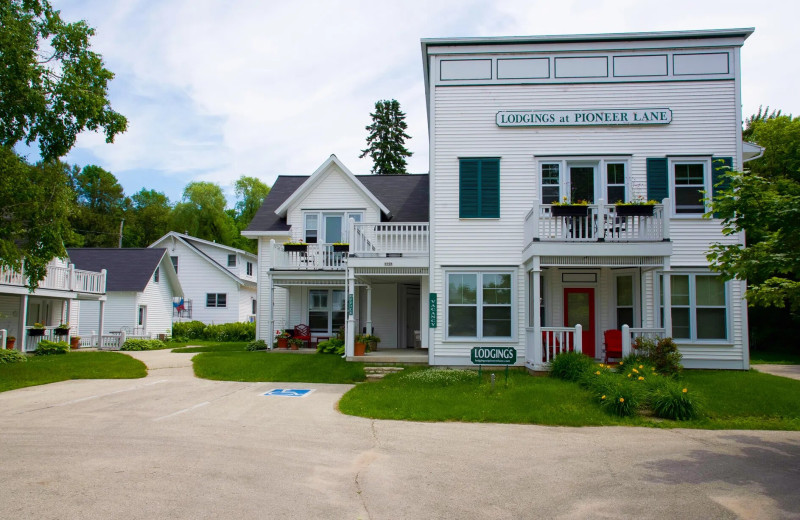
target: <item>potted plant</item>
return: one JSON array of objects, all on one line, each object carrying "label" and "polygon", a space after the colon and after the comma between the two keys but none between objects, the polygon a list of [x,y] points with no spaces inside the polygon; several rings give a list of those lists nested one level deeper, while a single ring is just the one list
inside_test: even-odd
[{"label": "potted plant", "polygon": [[42,323],[36,322],[33,326],[28,332],[28,335],[32,337],[39,337],[44,336],[45,332],[45,327]]},{"label": "potted plant", "polygon": [[69,334],[70,326],[68,322],[67,322],[59,324],[55,329],[54,332],[55,335],[60,336],[65,336]]},{"label": "potted plant", "polygon": [[365,355],[366,349],[366,342],[364,341],[365,335],[355,335],[354,352],[354,356],[361,356]]},{"label": "potted plant", "polygon": [[307,251],[308,244],[303,242],[287,242],[283,244],[284,252],[303,252]]},{"label": "potted plant", "polygon": [[15,346],[16,338],[13,336],[8,336],[7,339],[6,344],[6,348],[10,350],[13,350]]},{"label": "potted plant", "polygon": [[654,207],[658,202],[654,200],[645,200],[640,197],[626,203],[619,201],[615,203],[615,211],[617,216],[653,216],[654,211]]},{"label": "potted plant", "polygon": [[334,253],[335,252],[341,252],[348,253],[350,249],[349,243],[333,243],[332,245]]},{"label": "potted plant", "polygon": [[377,351],[377,344],[381,341],[380,338],[374,335],[365,335],[363,338],[367,346],[367,351],[370,352]]},{"label": "potted plant", "polygon": [[300,346],[302,346],[304,342],[301,339],[292,337],[288,339],[288,344],[291,350],[298,350]]},{"label": "potted plant", "polygon": [[71,349],[77,350],[80,346],[80,341],[81,337],[79,336],[72,336],[70,339],[70,345]]},{"label": "potted plant", "polygon": [[288,349],[288,342],[290,335],[288,331],[285,330],[278,333],[276,337],[277,343],[277,348],[282,349]]},{"label": "potted plant", "polygon": [[554,216],[572,216],[574,217],[587,216],[589,211],[588,201],[584,200],[579,200],[573,204],[569,202],[565,195],[562,202],[553,203],[551,207],[551,214]]}]

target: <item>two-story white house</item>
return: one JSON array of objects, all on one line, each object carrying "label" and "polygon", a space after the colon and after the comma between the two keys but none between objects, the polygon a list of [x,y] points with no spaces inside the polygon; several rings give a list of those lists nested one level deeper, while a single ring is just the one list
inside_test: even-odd
[{"label": "two-story white house", "polygon": [[[672,32],[520,37],[423,39],[422,50],[430,135],[430,293],[438,303],[429,334],[430,364],[467,365],[474,346],[515,346],[519,363],[538,369],[566,345],[601,360],[605,330],[623,330],[623,346],[639,335],[670,336],[678,343],[686,367],[749,368],[745,281],[723,279],[709,269],[706,253],[712,242],[742,242],[743,236],[723,236],[719,219],[703,218],[720,178],[720,165],[740,169],[752,146],[743,151],[740,82],[740,49],[753,28]],[[615,203],[655,199],[655,206],[623,206]]]},{"label": "two-story white house", "polygon": [[[381,338],[380,349],[427,347],[424,330],[428,324],[424,309],[428,293],[428,175],[354,175],[335,155],[331,155],[311,176],[279,176],[244,235],[258,240],[259,264],[257,337],[271,342],[275,331],[306,324],[315,340],[334,336],[344,325],[348,333],[348,352],[351,357],[354,334],[370,331]],[[292,247],[285,242],[301,244]]]},{"label": "two-story white house", "polygon": [[195,320],[210,324],[255,321],[257,296],[256,288],[258,261],[256,255],[243,250],[223,245],[176,232],[169,232],[148,247],[155,248],[166,248],[185,295],[174,302],[174,321],[190,321]]},{"label": "two-story white house", "polygon": [[[40,340],[69,341],[69,336],[78,335],[80,301],[100,306],[104,304],[106,297],[106,273],[104,269],[89,270],[76,268],[69,258],[55,258],[47,265],[47,275],[32,293],[27,287],[27,277],[23,268],[20,272],[0,268],[0,330],[6,330],[6,337],[15,337],[15,349],[25,351],[34,351]],[[56,330],[58,326],[69,322],[69,333],[63,336],[57,335]],[[46,326],[43,332],[32,331],[36,322]],[[99,328],[100,322],[96,320],[89,325]],[[0,348],[6,348],[5,344],[0,344]]]}]

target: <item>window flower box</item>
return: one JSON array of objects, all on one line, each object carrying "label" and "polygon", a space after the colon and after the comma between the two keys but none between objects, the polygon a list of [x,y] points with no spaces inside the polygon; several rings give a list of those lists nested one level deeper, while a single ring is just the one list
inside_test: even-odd
[{"label": "window flower box", "polygon": [[347,253],[349,252],[350,248],[349,244],[345,243],[333,243],[332,246],[334,252]]},{"label": "window flower box", "polygon": [[306,252],[308,247],[308,243],[284,243],[283,246],[285,252]]},{"label": "window flower box", "polygon": [[589,209],[589,205],[563,204],[559,205],[552,205],[551,212],[553,216],[559,216],[582,217],[588,216]]},{"label": "window flower box", "polygon": [[615,211],[617,216],[653,216],[654,212],[654,205],[650,204],[625,204],[621,205],[615,205]]},{"label": "window flower box", "polygon": [[28,335],[31,337],[40,337],[44,336],[45,332],[45,328],[32,328],[28,330]]}]

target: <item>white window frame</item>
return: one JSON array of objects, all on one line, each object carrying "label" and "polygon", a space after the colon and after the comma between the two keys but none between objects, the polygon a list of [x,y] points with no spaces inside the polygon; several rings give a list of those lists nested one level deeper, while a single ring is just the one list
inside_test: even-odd
[{"label": "white window frame", "polygon": [[303,240],[309,243],[313,243],[308,241],[308,231],[312,229],[308,225],[309,217],[316,217],[316,243],[327,244],[334,243],[328,241],[325,232],[324,220],[325,216],[342,216],[342,230],[341,235],[344,242],[348,242],[349,220],[352,216],[356,222],[363,222],[364,218],[365,210],[357,209],[351,210],[331,210],[309,211],[304,211],[303,216]]},{"label": "white window frame", "polygon": [[[598,204],[598,200],[603,200],[605,204],[613,204],[617,201],[607,201],[608,187],[607,164],[623,164],[624,170],[625,203],[630,201],[633,195],[631,187],[631,155],[621,155],[619,156],[574,156],[542,157],[536,158],[536,176],[538,183],[538,195],[541,203],[543,196],[543,186],[553,186],[552,184],[542,185],[543,177],[543,165],[554,164],[559,165],[559,202],[563,202],[563,197],[570,192],[569,167],[594,167],[594,204]],[[643,193],[638,195],[646,196]]]},{"label": "white window frame", "polygon": [[227,267],[236,267],[237,265],[237,255],[235,254],[228,254],[227,257]]},{"label": "white window frame", "polygon": [[[669,195],[671,202],[671,217],[681,219],[698,219],[703,218],[703,215],[709,211],[707,200],[710,196],[712,192],[712,156],[694,156],[692,157],[668,157],[668,171]],[[704,169],[703,182],[703,200],[704,208],[702,212],[692,213],[677,213],[677,204],[675,174],[675,166],[681,164],[702,164]]]},{"label": "white window frame", "polygon": [[[516,269],[504,268],[468,268],[466,269],[449,269],[444,271],[445,299],[444,303],[445,307],[444,341],[450,342],[509,343],[517,340],[518,317],[517,287],[518,283]],[[483,337],[483,278],[484,274],[506,274],[511,276],[510,288],[511,292],[510,299],[511,335],[507,337]],[[476,311],[476,329],[477,335],[473,337],[465,336],[450,336],[449,329],[449,312],[450,308],[449,275],[477,275]]]},{"label": "white window frame", "polygon": [[613,273],[614,278],[613,289],[613,304],[614,312],[613,317],[615,328],[617,325],[617,311],[619,308],[618,301],[617,278],[622,277],[632,277],[632,297],[633,323],[626,324],[630,327],[639,327],[641,322],[641,307],[639,279],[638,272],[634,270],[620,270]]},{"label": "white window frame", "polygon": [[311,291],[326,291],[328,295],[327,316],[327,331],[312,331],[313,334],[325,335],[323,334],[333,335],[337,333],[333,328],[333,295],[334,291],[338,291],[344,293],[345,298],[344,319],[345,324],[347,321],[347,309],[346,292],[344,289],[340,289],[312,287],[308,289],[306,296],[307,298],[307,304],[305,310],[305,323],[309,324],[310,328],[311,295]]},{"label": "white window frame", "polygon": [[[725,339],[697,339],[696,307],[696,276],[720,276],[710,271],[683,271],[678,270],[670,272],[670,281],[672,276],[689,276],[689,318],[690,338],[674,338],[675,342],[681,344],[688,343],[702,345],[732,345],[733,332],[732,315],[731,288],[730,281],[724,281],[724,304],[726,325],[725,327],[726,335]],[[663,295],[663,285],[666,279],[663,274],[659,276],[659,281],[656,285],[657,294],[655,299],[658,304],[656,315],[661,327],[663,327],[664,300]]]}]

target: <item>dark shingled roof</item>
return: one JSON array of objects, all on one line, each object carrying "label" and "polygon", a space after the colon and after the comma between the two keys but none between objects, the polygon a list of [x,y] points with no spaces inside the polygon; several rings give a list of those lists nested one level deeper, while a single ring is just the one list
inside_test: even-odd
[{"label": "dark shingled roof", "polygon": [[[415,175],[360,175],[356,176],[368,190],[391,211],[391,222],[429,222],[429,174]],[[285,218],[279,217],[274,211],[285,201],[307,180],[310,176],[279,176],[246,231],[268,231],[285,232],[290,230]]]},{"label": "dark shingled roof", "polygon": [[160,261],[166,252],[166,248],[126,248],[122,249],[110,248],[68,248],[67,252],[72,263],[79,269],[99,272],[103,269],[107,270],[106,291],[143,291],[147,285]]}]

